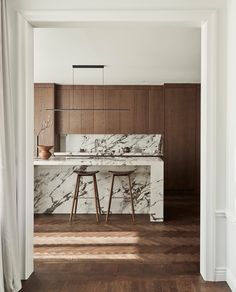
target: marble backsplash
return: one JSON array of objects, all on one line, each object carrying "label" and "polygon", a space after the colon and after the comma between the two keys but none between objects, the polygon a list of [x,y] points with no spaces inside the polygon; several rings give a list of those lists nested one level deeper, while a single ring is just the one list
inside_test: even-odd
[{"label": "marble backsplash", "polygon": [[91,134],[87,135],[79,134],[70,134],[66,135],[62,135],[60,138],[60,152],[77,152],[83,149],[87,152],[92,153],[102,153],[109,154],[118,155],[123,152],[122,148],[127,147],[131,148],[131,152],[140,153],[147,155],[163,155],[162,139],[162,135],[158,134],[132,134],[128,135],[118,134]]}]

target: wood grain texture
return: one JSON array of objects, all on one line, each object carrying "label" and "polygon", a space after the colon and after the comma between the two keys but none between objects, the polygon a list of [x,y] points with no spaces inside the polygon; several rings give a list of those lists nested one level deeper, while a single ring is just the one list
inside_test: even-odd
[{"label": "wood grain texture", "polygon": [[195,190],[197,194],[200,193],[200,170],[201,152],[201,138],[200,140],[201,132],[201,88],[200,84],[197,84],[196,87],[197,87],[196,96],[196,138],[196,183],[195,181],[196,185]]},{"label": "wood grain texture", "polygon": [[[166,197],[165,208],[166,219],[165,223],[150,223],[148,216],[142,215],[136,217],[136,224],[131,223],[128,215],[113,215],[109,225],[102,222],[96,224],[93,215],[79,215],[75,223],[68,225],[68,215],[40,215],[35,217],[35,238],[38,243],[35,247],[35,254],[51,253],[59,257],[55,260],[43,259],[35,261],[35,272],[28,281],[24,281],[22,292],[34,291],[65,292],[77,291],[86,292],[100,291],[105,292],[150,292],[194,292],[198,291],[213,292],[225,292],[230,290],[226,283],[220,282],[216,283],[203,281],[199,273],[199,200],[194,196],[184,196]],[[74,255],[83,255],[77,260],[59,259],[60,255],[70,253]],[[54,243],[49,241],[54,238]]]},{"label": "wood grain texture", "polygon": [[113,86],[109,85],[105,86],[79,85],[72,86],[68,85],[56,85],[55,107],[60,108],[95,108],[105,108],[129,109],[129,111],[80,111],[62,112],[56,113],[56,132],[58,135],[63,134],[73,134],[77,133],[84,134],[140,134],[151,133],[156,134],[163,133],[163,86],[149,86],[121,85]]},{"label": "wood grain texture", "polygon": [[135,90],[134,107],[135,114],[134,115],[134,125],[135,133],[138,134],[144,134],[149,132],[148,128],[149,126],[149,92],[148,88],[147,90],[140,89],[142,90]]},{"label": "wood grain texture", "polygon": [[[104,134],[106,130],[106,124],[105,115],[105,111],[94,111],[94,133],[99,134]],[[94,108],[97,109],[105,108],[105,97],[104,90],[100,88],[101,89],[94,89]]]},{"label": "wood grain texture", "polygon": [[[108,134],[116,134],[121,132],[120,125],[120,111],[105,111],[105,133]],[[112,109],[110,108],[116,109],[120,109],[120,90],[114,90],[106,89],[105,92],[105,108],[108,109]]]},{"label": "wood grain texture", "polygon": [[[81,131],[79,131],[83,134],[94,132],[94,111],[81,111]],[[83,90],[81,91],[82,95],[80,98],[81,100],[81,108],[84,109],[93,109],[94,107],[94,91],[93,89],[89,89],[87,90]]]},{"label": "wood grain texture", "polygon": [[42,122],[47,120],[50,119],[52,123],[52,126],[41,133],[39,139],[39,144],[46,145],[54,145],[54,124],[55,126],[54,117],[54,112],[52,111],[47,111],[44,109],[50,108],[54,108],[54,104],[55,86],[54,84],[43,83],[36,83],[34,89],[34,127],[36,132],[39,132]]},{"label": "wood grain texture", "polygon": [[[62,112],[56,112],[55,115],[55,126],[56,132],[58,135],[63,134],[70,132],[70,118],[69,113],[68,111],[64,111]],[[59,85],[56,85],[55,107],[55,108],[59,108],[61,109],[70,107],[70,98],[71,100],[70,92]]]},{"label": "wood grain texture", "polygon": [[[69,111],[69,133],[72,134],[81,133],[83,132],[82,123],[82,115],[85,114],[81,111]],[[77,108],[82,108],[83,104],[82,102],[83,96],[83,89],[77,88],[75,89],[69,90],[70,102],[70,107],[68,107],[73,109]]]},{"label": "wood grain texture", "polygon": [[160,134],[164,134],[164,87],[162,86],[153,86],[149,91],[149,114],[148,116],[149,120],[148,133],[150,134],[154,134],[158,133]]},{"label": "wood grain texture", "polygon": [[165,111],[164,115],[165,121],[164,149],[165,163],[165,190],[179,190],[192,191],[196,190],[196,185],[198,184],[199,174],[198,176],[197,161],[201,158],[196,154],[199,150],[197,143],[199,143],[199,135],[200,127],[197,125],[200,117],[198,102],[199,97],[196,84],[186,84],[188,85],[180,84],[166,84],[164,88],[165,94]]},{"label": "wood grain texture", "polygon": [[128,111],[121,111],[120,114],[120,131],[124,134],[131,134],[135,133],[135,123],[134,116],[135,114],[134,109],[134,105],[135,91],[131,89],[126,89],[126,87],[125,87],[121,90],[120,91],[120,107],[122,108],[131,109]]}]

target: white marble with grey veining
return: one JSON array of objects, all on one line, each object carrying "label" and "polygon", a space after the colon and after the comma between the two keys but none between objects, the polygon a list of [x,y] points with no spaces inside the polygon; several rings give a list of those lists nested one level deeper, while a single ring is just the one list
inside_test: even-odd
[{"label": "white marble with grey veining", "polygon": [[[138,214],[150,214],[150,221],[155,222],[163,221],[163,160],[158,157],[139,157],[86,157],[69,159],[63,158],[54,158],[47,160],[35,160],[35,202],[34,200],[35,213],[69,213],[71,208],[72,196],[75,185],[76,176],[73,172],[74,169],[93,170],[100,170],[97,175],[100,201],[103,213],[106,213],[111,182],[111,176],[107,170],[128,169],[137,169],[132,176],[132,186],[135,199],[135,212]],[[116,178],[114,190],[114,199],[112,202],[111,212],[120,214],[125,213],[131,213],[131,208],[128,189],[127,178]],[[84,177],[80,189],[80,198],[78,206],[78,213],[95,213],[94,197],[92,179],[88,177]]]},{"label": "white marble with grey veining", "polygon": [[132,134],[128,135],[120,134],[112,134],[114,135],[106,134],[100,134],[96,135],[92,134],[88,135],[78,134],[69,134],[67,135],[62,135],[60,138],[60,151],[65,152],[79,152],[81,148],[87,152],[92,153],[97,152],[106,154],[107,153],[111,153],[114,155],[118,155],[123,153],[123,147],[129,147],[132,153],[141,153],[145,155],[162,155],[162,135],[158,134]]}]

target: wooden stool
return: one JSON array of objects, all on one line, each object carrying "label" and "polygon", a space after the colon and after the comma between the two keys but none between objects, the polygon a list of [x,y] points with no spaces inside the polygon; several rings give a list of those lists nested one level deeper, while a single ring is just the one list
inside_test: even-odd
[{"label": "wooden stool", "polygon": [[106,222],[108,222],[108,219],[110,211],[111,203],[113,192],[114,180],[116,176],[126,176],[128,177],[129,185],[130,196],[132,209],[132,218],[133,222],[135,221],[135,217],[134,206],[132,190],[130,175],[133,173],[134,173],[135,170],[131,170],[133,171],[110,171],[108,172],[112,173],[112,182],[111,187],[109,200],[108,209],[106,217]]},{"label": "wooden stool", "polygon": [[87,171],[89,172],[76,170],[73,172],[77,174],[77,176],[76,185],[73,199],[72,208],[69,221],[71,223],[74,214],[75,215],[76,215],[78,202],[79,189],[80,185],[80,178],[84,176],[91,176],[93,177],[94,191],[95,198],[96,214],[96,219],[98,223],[99,221],[99,217],[101,214],[101,210],[98,192],[97,182],[96,177],[96,173],[100,172],[98,171]]}]

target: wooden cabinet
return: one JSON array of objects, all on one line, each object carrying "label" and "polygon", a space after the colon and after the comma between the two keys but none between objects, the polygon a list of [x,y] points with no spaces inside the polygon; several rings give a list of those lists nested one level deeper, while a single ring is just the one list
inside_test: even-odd
[{"label": "wooden cabinet", "polygon": [[[94,129],[93,133],[100,134],[104,134],[106,131],[106,124],[105,113],[106,112],[98,110],[100,111],[94,111],[94,120],[93,118],[94,125]],[[101,109],[105,108],[105,96],[104,91],[102,88],[98,88],[94,90],[94,108],[97,109]]]},{"label": "wooden cabinet", "polygon": [[[45,84],[35,84],[35,128],[38,129],[42,119],[46,119],[49,113],[55,126],[45,131],[40,138],[40,143],[51,145],[55,145],[55,149],[59,150],[58,145],[59,135],[64,134],[164,134],[165,186],[165,191],[198,191],[200,178],[200,84],[166,84],[162,86],[109,85],[105,86],[80,86]],[[129,111],[84,110],[80,111],[47,112],[40,108],[48,108],[73,109],[77,108],[82,109],[129,109]]]},{"label": "wooden cabinet", "polygon": [[[55,88],[54,84],[50,84],[44,83],[45,84],[37,83],[34,87],[34,93],[35,97],[34,104],[34,124],[35,136],[39,133],[41,128],[44,126],[47,121],[49,121],[50,126],[40,133],[39,138],[39,144],[46,145],[54,145],[54,124],[55,126],[54,117],[54,111],[49,111],[45,109],[53,109],[54,107],[54,102]],[[35,138],[35,155],[36,153],[36,136]]]},{"label": "wooden cabinet", "polygon": [[199,152],[200,136],[200,90],[199,85],[193,84],[166,84],[164,87],[164,98],[165,102],[164,109],[164,121],[165,126],[164,137],[165,176],[165,190],[168,191],[189,191],[193,192],[199,190],[199,178],[200,156]]},{"label": "wooden cabinet", "polygon": [[135,114],[135,108],[134,104],[135,96],[135,92],[132,88],[128,88],[130,89],[124,87],[120,92],[120,108],[127,109],[129,109],[129,111],[120,111],[120,132],[124,134],[130,134],[135,133],[135,122],[134,118]]},{"label": "wooden cabinet", "polygon": [[[81,118],[81,133],[85,134],[94,132],[94,112],[93,110],[89,110],[87,111],[82,111],[80,112]],[[83,109],[94,109],[94,90],[92,89],[84,89],[86,90],[82,90],[80,100],[80,107]]]},{"label": "wooden cabinet", "polygon": [[157,133],[164,134],[164,87],[162,86],[152,86],[149,91],[149,111],[148,109],[149,116],[149,120],[148,133],[151,134],[155,134]]},{"label": "wooden cabinet", "polygon": [[[120,113],[122,113],[118,110],[112,110],[110,111],[104,111],[105,115],[105,133],[108,134],[116,134],[121,132],[120,125]],[[108,109],[120,109],[120,90],[118,89],[111,89],[107,88],[109,89],[105,89],[105,108]]]},{"label": "wooden cabinet", "polygon": [[[59,85],[56,85],[55,90],[56,94],[54,95],[56,96],[55,101],[55,108],[63,109],[70,108],[70,104],[71,92],[68,87],[63,87]],[[70,122],[69,124],[70,118],[69,111],[63,111],[59,112],[55,112],[55,130],[56,134],[65,134],[70,132]]]},{"label": "wooden cabinet", "polygon": [[148,130],[149,124],[149,92],[148,88],[146,89],[139,89],[135,90],[134,103],[134,132],[138,134],[144,134],[149,132],[149,128]]},{"label": "wooden cabinet", "polygon": [[[73,109],[77,108],[82,109],[119,109],[110,111],[103,110],[95,111],[91,110],[73,111],[56,112],[55,115],[56,134],[74,134],[78,133],[85,134],[132,134],[159,133],[163,134],[164,130],[164,105],[163,86],[136,86],[132,85],[116,86],[81,86],[55,85],[55,108],[63,109]],[[130,109],[124,111],[121,109]]]}]

